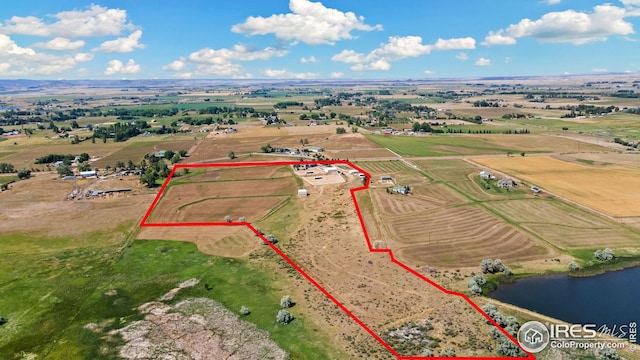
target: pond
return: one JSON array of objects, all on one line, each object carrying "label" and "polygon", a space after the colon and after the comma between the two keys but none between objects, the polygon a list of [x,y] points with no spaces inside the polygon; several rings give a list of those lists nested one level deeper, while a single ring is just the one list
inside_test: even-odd
[{"label": "pond", "polygon": [[640,322],[640,306],[638,302],[640,298],[640,266],[623,270],[606,273],[601,275],[586,277],[572,277],[565,274],[535,276],[518,280],[513,284],[503,284],[498,286],[497,290],[491,293],[489,297],[571,323],[578,324],[596,324],[598,328],[605,325],[612,330],[615,325],[618,330],[623,325],[628,327],[630,322]]}]

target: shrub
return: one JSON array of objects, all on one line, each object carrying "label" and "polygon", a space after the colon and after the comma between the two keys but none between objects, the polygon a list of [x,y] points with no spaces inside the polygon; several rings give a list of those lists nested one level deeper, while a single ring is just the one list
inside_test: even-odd
[{"label": "shrub", "polygon": [[615,256],[612,250],[608,248],[607,248],[603,250],[597,250],[594,254],[594,255],[596,259],[603,262],[607,262],[612,260],[616,257]]},{"label": "shrub", "polygon": [[224,219],[225,219],[225,222],[232,222],[232,219],[230,215],[226,215]]},{"label": "shrub", "polygon": [[472,279],[479,285],[483,285],[486,284],[486,280],[482,275],[478,274],[475,274]]},{"label": "shrub", "polygon": [[568,269],[571,271],[577,271],[579,270],[579,266],[573,261],[568,264]]},{"label": "shrub", "polygon": [[286,310],[279,310],[276,319],[277,322],[284,325],[288,324],[294,320],[294,318],[292,314]]},{"label": "shrub", "polygon": [[293,303],[289,295],[286,295],[281,298],[280,303],[281,307],[285,308],[289,308],[293,306]]}]

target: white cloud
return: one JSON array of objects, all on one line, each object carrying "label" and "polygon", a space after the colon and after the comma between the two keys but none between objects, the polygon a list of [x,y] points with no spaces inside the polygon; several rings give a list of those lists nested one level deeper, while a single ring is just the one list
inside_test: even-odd
[{"label": "white cloud", "polygon": [[486,46],[497,45],[512,45],[517,42],[515,38],[511,36],[505,35],[503,30],[499,30],[501,31],[495,32],[491,31],[485,38],[485,39],[481,44]]},{"label": "white cloud", "polygon": [[422,72],[425,74],[428,75],[434,74],[434,71],[428,70],[426,70]]},{"label": "white cloud", "polygon": [[224,64],[198,64],[196,72],[196,75],[215,76],[220,76],[225,77],[235,75],[241,72],[241,67],[239,64],[227,63]]},{"label": "white cloud", "polygon": [[41,75],[49,75],[62,73],[71,69],[79,62],[87,61],[91,59],[91,55],[81,53],[74,55],[64,55],[60,56],[44,53],[37,52],[30,48],[24,48],[17,45],[8,35],[0,34],[0,74],[10,76]]},{"label": "white cloud", "polygon": [[317,73],[308,72],[304,73],[298,73],[290,72],[286,69],[267,69],[263,72],[265,76],[273,78],[285,79],[315,79],[320,75]]},{"label": "white cloud", "polygon": [[608,69],[604,68],[596,68],[592,69],[593,72],[597,72],[602,73],[608,72]]},{"label": "white cloud", "polygon": [[127,64],[123,64],[121,60],[112,60],[108,62],[108,65],[104,72],[105,75],[124,74],[134,74],[138,73],[141,69],[140,65],[136,64],[133,59],[129,59]]},{"label": "white cloud", "polygon": [[253,77],[254,76],[250,73],[245,73],[247,74],[239,75],[235,75],[231,78],[236,79],[252,79]]},{"label": "white cloud", "polygon": [[301,63],[315,63],[317,61],[315,57],[314,56],[310,56],[309,58],[302,57],[300,60]]},{"label": "white cloud", "polygon": [[357,53],[353,50],[343,50],[343,51],[339,53],[334,55],[332,58],[333,61],[348,63],[360,63],[365,61],[365,57],[364,54],[358,53]]},{"label": "white cloud", "polygon": [[331,72],[330,75],[331,78],[342,78],[344,75],[344,73],[342,72]]},{"label": "white cloud", "polygon": [[184,57],[182,57],[178,60],[176,60],[162,67],[162,70],[176,72],[181,70],[185,68],[186,64]]},{"label": "white cloud", "polygon": [[345,50],[331,57],[333,61],[355,64],[350,67],[353,71],[369,70],[389,70],[391,67],[390,62],[397,61],[406,58],[413,57],[417,57],[430,54],[432,50],[470,49],[475,48],[475,40],[471,38],[443,39],[438,39],[434,45],[428,44],[423,44],[421,36],[413,36],[395,37],[393,36],[389,38],[387,43],[382,44],[367,55],[350,50]]},{"label": "white cloud", "polygon": [[183,79],[187,79],[192,78],[193,74],[194,73],[188,72],[184,72],[186,73],[176,73],[171,76],[174,78]]},{"label": "white cloud", "polygon": [[5,21],[5,24],[0,26],[0,33],[41,36],[54,36],[68,38],[97,36],[118,35],[125,29],[134,29],[133,25],[127,22],[127,14],[126,10],[116,9],[111,9],[97,5],[91,5],[87,10],[83,11],[74,10],[70,11],[65,11],[49,16],[56,20],[50,23],[45,23],[42,19],[32,16],[23,17],[15,16]]},{"label": "white cloud", "polygon": [[358,16],[352,12],[344,12],[334,9],[325,7],[321,2],[313,2],[306,0],[290,0],[289,5],[291,12],[286,14],[274,14],[268,17],[249,17],[242,23],[232,26],[231,30],[236,33],[243,33],[251,35],[263,35],[272,33],[279,39],[298,41],[313,45],[326,44],[334,45],[336,41],[347,39],[353,39],[352,31],[357,30],[363,31],[382,30],[382,25],[371,26],[364,23],[364,17]]},{"label": "white cloud", "polygon": [[546,0],[546,3],[550,5],[553,5],[558,4],[562,1],[560,0]]},{"label": "white cloud", "polygon": [[491,65],[491,61],[492,60],[481,57],[475,63],[475,65],[480,66],[489,66]]},{"label": "white cloud", "polygon": [[463,38],[455,38],[446,40],[438,39],[434,45],[434,48],[438,50],[464,49],[475,49],[475,39],[468,37]]},{"label": "white cloud", "polygon": [[456,55],[456,57],[458,60],[465,61],[469,59],[469,57],[467,53],[461,52],[460,53]]},{"label": "white cloud", "polygon": [[50,50],[61,51],[77,50],[81,48],[85,45],[85,41],[82,40],[72,41],[66,38],[61,37],[57,37],[47,42],[41,42],[35,43],[31,46],[38,48],[42,48]]},{"label": "white cloud", "polygon": [[[638,12],[632,12],[620,7],[609,4],[595,6],[593,12],[589,13],[570,10],[559,12],[552,12],[545,14],[538,20],[523,19],[518,23],[489,34],[482,45],[510,45],[516,43],[516,39],[524,37],[531,37],[543,42],[568,42],[578,45],[594,41],[604,41],[612,35],[628,35],[634,32],[633,25],[624,18],[631,16],[640,16]],[[626,5],[635,5],[638,0],[626,0]]]},{"label": "white cloud", "polygon": [[74,60],[77,62],[84,62],[91,61],[94,57],[94,55],[90,53],[78,53],[74,55]]},{"label": "white cloud", "polygon": [[417,57],[423,55],[429,54],[434,47],[431,45],[423,45],[421,36],[407,36],[405,37],[390,37],[388,42],[372,52],[369,56],[378,57],[390,60],[397,60],[409,57]]},{"label": "white cloud", "polygon": [[207,48],[202,49],[189,55],[188,59],[193,62],[198,63],[219,64],[219,65],[228,63],[232,60],[242,61],[267,60],[275,56],[280,57],[285,55],[289,52],[284,49],[280,49],[269,47],[262,49],[250,49],[242,45],[235,45],[232,49],[223,48],[218,50]]},{"label": "white cloud", "polygon": [[142,35],[142,30],[136,30],[127,37],[121,37],[114,40],[106,41],[102,43],[99,47],[92,50],[99,51],[107,53],[125,53],[134,51],[136,49],[142,49],[146,45],[138,43]]},{"label": "white cloud", "polygon": [[510,63],[512,59],[510,58],[512,57],[505,57],[505,63]]}]

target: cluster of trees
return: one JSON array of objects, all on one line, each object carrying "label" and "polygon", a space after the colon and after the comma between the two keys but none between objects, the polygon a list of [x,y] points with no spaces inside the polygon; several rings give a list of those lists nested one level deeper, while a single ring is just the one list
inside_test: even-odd
[{"label": "cluster of trees", "polygon": [[229,107],[223,106],[216,106],[212,107],[208,107],[204,108],[198,110],[199,114],[225,114],[231,115],[229,114],[234,114],[238,117],[244,117],[251,116],[251,114],[255,113],[255,109],[251,107],[237,107],[233,106]]},{"label": "cluster of trees", "polygon": [[[498,311],[493,303],[487,302],[481,309],[500,326],[505,329],[508,333],[516,338],[520,325],[515,317],[511,316],[506,317]],[[491,330],[492,337],[497,341],[497,350],[501,355],[513,357],[520,357],[526,355],[520,348],[502,333],[499,329],[492,327]],[[490,323],[487,319],[486,323]]]},{"label": "cluster of trees", "polygon": [[[76,158],[76,155],[68,154],[53,154],[53,153],[38,158],[35,160],[35,164],[49,164],[54,163],[58,161],[63,161],[63,165],[70,165],[72,161]],[[78,157],[78,162],[83,162],[88,161],[90,157],[88,153],[81,153]]]},{"label": "cluster of trees", "polygon": [[631,141],[627,141],[622,139],[618,137],[616,137],[615,139],[614,137],[614,142],[620,144],[624,146],[640,146],[640,142],[636,144],[635,143]]},{"label": "cluster of trees", "polygon": [[498,101],[492,101],[481,100],[473,102],[473,107],[500,107],[500,105]]},{"label": "cluster of trees", "polygon": [[179,113],[179,109],[175,107],[169,108],[137,108],[118,108],[110,109],[100,112],[104,116],[117,116],[118,119],[123,120],[132,120],[138,117],[145,117],[149,118],[156,117],[175,116]]},{"label": "cluster of trees", "polygon": [[160,159],[153,156],[148,157],[149,161],[148,167],[143,161],[143,173],[140,177],[140,183],[144,184],[149,188],[157,186],[156,185],[157,180],[162,179],[168,177],[170,171],[166,163]]},{"label": "cluster of trees", "polygon": [[592,105],[581,104],[576,106],[566,106],[567,110],[572,110],[569,114],[562,115],[561,118],[574,118],[578,116],[593,115],[606,114],[619,111],[619,109],[617,106],[611,105],[607,107],[603,107]]},{"label": "cluster of trees", "polygon": [[[213,117],[199,118],[195,119],[189,116],[185,116],[179,120],[189,125],[193,125],[195,126],[216,124],[219,125],[227,124],[228,125],[232,125],[237,124],[233,120],[229,119],[225,121],[219,117],[214,120]],[[175,121],[169,125],[173,127],[178,127],[178,121]]]},{"label": "cluster of trees", "polygon": [[120,142],[125,141],[140,134],[141,134],[142,130],[151,128],[146,121],[139,121],[139,120],[132,123],[116,123],[112,125],[107,126],[103,126],[94,129],[93,138],[101,138],[105,143],[108,138],[114,138],[115,142]]},{"label": "cluster of trees", "polygon": [[336,134],[345,134],[347,132],[345,128],[341,127],[337,127],[339,128],[336,128]]},{"label": "cluster of trees", "polygon": [[412,126],[412,131],[415,132],[432,132],[432,129],[429,123],[425,122],[420,123],[418,122],[414,122]]},{"label": "cluster of trees", "polygon": [[492,259],[483,259],[480,264],[481,271],[485,274],[492,274],[496,273],[503,272],[505,276],[509,276],[513,275],[510,269],[504,265],[500,259],[495,259],[493,262]]},{"label": "cluster of trees", "polygon": [[297,106],[301,107],[305,105],[301,102],[295,101],[285,101],[283,102],[278,102],[272,106],[276,109],[285,109],[289,106]]},{"label": "cluster of trees", "polygon": [[613,251],[609,248],[605,248],[604,250],[598,250],[594,253],[594,257],[598,260],[603,262],[607,262],[611,261],[615,259],[615,255]]},{"label": "cluster of trees", "polygon": [[15,172],[14,165],[9,163],[3,163],[0,163],[0,173],[13,173]]}]

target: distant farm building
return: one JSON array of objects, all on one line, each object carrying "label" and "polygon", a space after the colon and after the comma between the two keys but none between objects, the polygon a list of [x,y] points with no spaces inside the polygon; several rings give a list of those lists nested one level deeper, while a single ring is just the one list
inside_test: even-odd
[{"label": "distant farm building", "polygon": [[324,149],[319,147],[309,147],[306,149],[310,152],[316,153],[320,153],[324,151]]},{"label": "distant farm building", "polygon": [[339,169],[337,167],[333,166],[325,166],[324,168],[324,172],[328,174],[333,173],[339,172],[338,171]]},{"label": "distant farm building", "polygon": [[297,193],[299,197],[304,197],[308,196],[308,192],[307,189],[298,189],[298,192]]},{"label": "distant farm building", "polygon": [[490,174],[488,171],[481,171],[479,174],[479,176],[483,179],[489,179],[491,175]]},{"label": "distant farm building", "polygon": [[93,177],[97,177],[97,175],[96,171],[81,171],[80,174],[81,177],[84,178]]},{"label": "distant farm building", "polygon": [[387,175],[382,175],[380,179],[383,182],[393,182],[393,178],[391,176]]},{"label": "distant farm building", "polygon": [[497,182],[497,186],[504,189],[510,189],[516,186],[517,186],[517,184],[514,180],[510,178],[505,178],[507,179],[502,179]]},{"label": "distant farm building", "polygon": [[392,190],[393,192],[398,193],[403,195],[407,195],[409,192],[409,187],[407,186],[396,186],[392,188]]},{"label": "distant farm building", "polygon": [[166,151],[165,150],[161,150],[159,151],[155,154],[154,155],[155,157],[160,158],[164,158],[166,153]]}]

